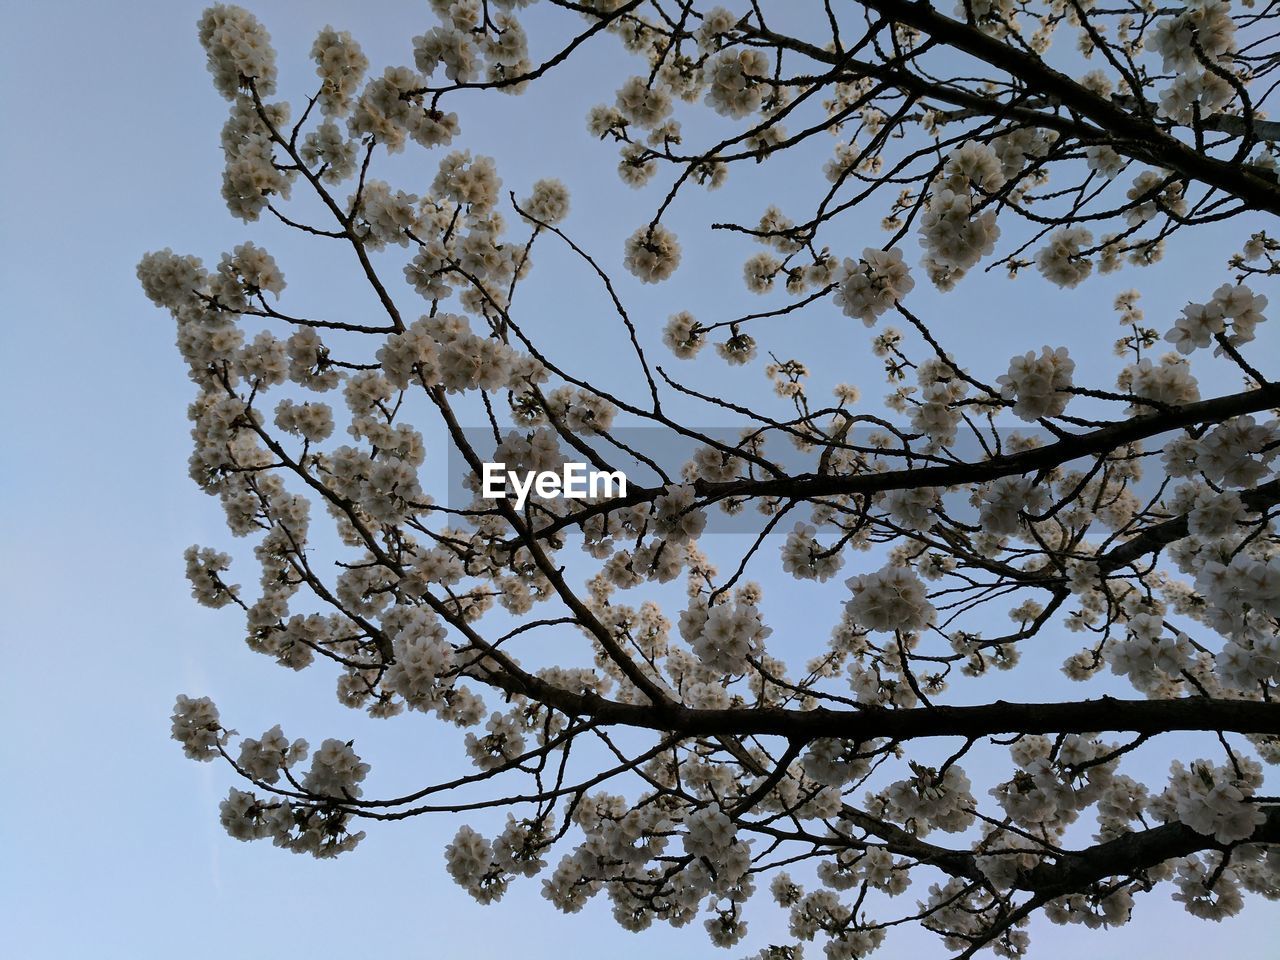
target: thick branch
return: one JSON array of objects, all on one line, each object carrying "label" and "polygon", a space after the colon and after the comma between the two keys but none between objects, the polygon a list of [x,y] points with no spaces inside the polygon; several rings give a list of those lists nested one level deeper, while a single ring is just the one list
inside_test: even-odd
[{"label": "thick branch", "polygon": [[[819,497],[866,494],[926,486],[940,488],[973,483],[983,483],[1004,477],[1050,470],[1080,458],[1101,456],[1128,444],[1201,423],[1215,423],[1241,415],[1266,410],[1280,404],[1280,385],[1269,386],[1185,405],[1116,423],[1089,432],[1070,436],[1051,444],[978,462],[849,475],[807,474],[787,477],[716,482],[697,480],[694,487],[705,504],[728,499],[770,498],[808,500]],[[550,522],[536,532],[540,538],[594,516],[657,499],[666,489],[629,486],[627,495],[588,506]]]},{"label": "thick branch", "polygon": [[[1221,850],[1226,848],[1210,836],[1203,835],[1180,823],[1171,823],[1158,827],[1124,835],[1079,852],[1069,852],[1052,863],[1041,863],[1020,879],[1018,886],[1040,893],[1058,895],[1076,892],[1104,878],[1134,874],[1171,859],[1210,849]],[[1280,807],[1266,807],[1266,820],[1246,842],[1280,844]]]},{"label": "thick branch", "polygon": [[1172,137],[1160,127],[1088,89],[1035,56],[1023,52],[964,23],[942,15],[926,3],[912,3],[901,0],[859,0],[864,5],[897,22],[917,28],[952,48],[974,57],[1022,82],[1031,90],[1090,120],[1113,137],[1117,150],[1229,193],[1261,211],[1280,215],[1280,186],[1274,181],[1244,166],[1213,158]]},{"label": "thick branch", "polygon": [[[1116,569],[1149,553],[1157,551],[1172,543],[1185,538],[1188,534],[1188,517],[1183,515],[1149,527],[1136,536],[1100,557],[1097,564],[1103,573]],[[1247,508],[1260,510],[1280,502],[1280,480],[1274,480],[1241,494],[1241,499]]]},{"label": "thick branch", "polygon": [[533,677],[514,678],[492,671],[483,680],[509,692],[524,694],[568,715],[588,717],[603,725],[620,725],[697,736],[778,736],[804,742],[830,737],[862,742],[885,738],[901,741],[938,737],[980,738],[999,734],[1132,732],[1152,735],[1175,731],[1216,731],[1280,735],[1280,704],[1257,701],[1192,698],[1157,700],[1122,700],[1113,698],[1047,703],[1016,703],[1003,701],[973,706],[936,706],[907,709],[868,708],[847,711],[765,708],[698,709],[676,706],[621,703],[590,693],[573,692]]}]

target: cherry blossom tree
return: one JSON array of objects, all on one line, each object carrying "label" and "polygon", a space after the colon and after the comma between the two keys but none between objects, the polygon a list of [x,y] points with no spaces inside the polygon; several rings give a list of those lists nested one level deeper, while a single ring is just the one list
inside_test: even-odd
[{"label": "cherry blossom tree", "polygon": [[[311,48],[319,81],[294,104],[278,99],[275,55],[263,24],[237,6],[211,6],[197,28],[217,90],[228,100],[223,198],[241,221],[278,220],[309,243],[341,246],[382,309],[375,318],[291,314],[279,265],[249,239],[212,265],[167,249],[144,256],[137,273],[148,297],[177,320],[177,344],[194,382],[192,479],[223,506],[232,535],[253,537],[260,582],[242,590],[226,553],[193,545],[185,557],[195,599],[244,613],[248,646],[290,669],[336,678],[341,703],[392,722],[456,727],[466,774],[445,773],[402,796],[373,795],[374,774],[350,741],[290,739],[280,727],[241,740],[207,697],[178,697],[172,733],[192,760],[223,760],[238,778],[219,811],[228,833],[327,858],[351,850],[379,820],[506,813],[505,828],[462,827],[443,855],[448,874],[480,902],[497,901],[516,877],[538,877],[551,906],[570,913],[603,894],[624,928],[700,923],[718,946],[746,936],[748,904],[771,898],[789,913],[790,938],[755,955],[794,959],[812,941],[832,960],[870,955],[895,925],[922,925],[954,956],[1025,954],[1031,916],[1090,927],[1125,924],[1150,898],[1167,897],[1214,921],[1242,910],[1245,896],[1280,897],[1280,799],[1265,793],[1264,767],[1280,761],[1280,542],[1276,534],[1280,389],[1266,374],[1264,283],[1280,270],[1277,124],[1264,118],[1280,64],[1276,5],[1222,0],[963,0],[952,8],[905,0],[834,0],[711,7],[673,0],[430,0],[437,21],[412,40],[412,64],[372,71],[354,35],[326,27]],[[519,93],[597,44],[622,41],[633,74],[587,116],[581,149],[615,153],[622,182],[668,184],[622,250],[587,250],[566,225],[570,189],[542,179],[527,197],[504,191],[495,161],[467,151],[459,98]],[[1024,345],[988,377],[989,357],[910,306],[929,285],[966,310],[966,275],[996,269],[1020,284],[1074,288],[1096,274],[1143,269],[1207,226],[1235,231],[1235,249],[1203,265],[1203,296],[1175,317],[1145,317],[1136,291],[1118,297],[1119,336],[1088,358]],[[668,215],[687,193],[753,174],[782,153],[806,159],[823,195],[811,210],[762,209],[708,228],[755,244],[739,280],[781,305],[729,319],[629,311],[618,273],[677,289],[682,246]],[[631,354],[583,371],[531,336],[516,294],[543,248],[565,250],[608,298]],[[816,390],[788,321],[823,309],[882,359],[888,397],[869,403],[848,383]],[[553,471],[574,460],[637,477],[622,496],[484,498],[483,463]],[[982,686],[1029,651],[1052,657],[1079,697],[1051,702],[993,700]],[[832,614],[769,615],[764,579],[816,580]],[[425,430],[443,436],[468,496],[443,498],[427,490]],[[771,386],[721,397],[698,371],[723,363],[763,372]],[[395,185],[378,177],[400,151],[416,151],[427,178]],[[1140,760],[1172,737],[1182,758],[1154,780]],[[882,217],[883,242],[851,241],[852,215]],[[708,432],[673,414],[676,398],[733,429]],[[674,438],[693,449],[677,463],[658,449]]]}]

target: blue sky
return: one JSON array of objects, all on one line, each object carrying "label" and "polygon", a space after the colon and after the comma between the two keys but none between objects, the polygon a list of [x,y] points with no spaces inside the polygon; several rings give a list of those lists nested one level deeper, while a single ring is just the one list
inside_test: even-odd
[{"label": "blue sky", "polygon": [[[188,762],[167,735],[174,694],[213,695],[229,724],[252,736],[279,720],[291,736],[356,738],[382,785],[422,782],[451,756],[436,724],[417,717],[381,724],[339,707],[324,675],[286,673],[244,647],[235,615],[202,610],[190,599],[180,554],[189,543],[228,545],[220,509],[187,479],[189,384],[174,347],[171,321],[143,299],[132,274],[140,253],[167,245],[211,260],[248,237],[267,244],[287,272],[291,304],[323,303],[335,313],[372,308],[335,253],[233,220],[220,203],[218,133],[226,107],[210,85],[193,27],[203,4],[175,0],[104,4],[48,1],[4,5],[10,49],[0,63],[7,148],[0,156],[3,201],[0,270],[9,307],[0,348],[10,360],[2,386],[9,421],[0,474],[5,506],[0,578],[6,616],[0,755],[9,785],[0,798],[0,919],[5,955],[23,960],[73,958],[344,956],[375,951],[405,957],[713,956],[700,929],[629,934],[614,926],[603,899],[566,918],[539,897],[537,881],[517,883],[501,906],[479,908],[444,875],[441,851],[458,822],[440,817],[376,828],[354,854],[326,863],[231,839],[217,825],[216,805],[232,781],[228,770]],[[538,176],[561,176],[574,190],[573,236],[617,269],[624,237],[650,214],[661,186],[634,194],[615,179],[613,151],[587,137],[582,117],[625,76],[608,46],[548,77],[525,98],[458,98],[463,146],[496,156],[505,182],[521,195]],[[1050,342],[1070,345],[1081,366],[1111,369],[1112,295],[1133,284],[1146,291],[1147,316],[1163,329],[1183,303],[1224,283],[1225,230],[1211,231],[1208,244],[1174,249],[1165,265],[1059,294],[1032,278],[1016,285],[980,275],[946,299],[920,289],[911,306],[944,322],[955,343],[976,346],[974,361],[999,374],[1009,355]],[[685,243],[685,265],[671,285],[621,284],[651,343],[669,312],[686,307],[713,320],[761,305],[741,290],[740,263],[750,248],[737,239],[693,229],[743,203],[757,217],[765,199],[800,202],[814,189],[801,173],[821,162],[810,158],[708,196],[693,193],[674,221]],[[1280,915],[1275,905],[1253,900],[1243,916],[1219,925],[1196,921],[1165,900],[1147,898],[1133,924],[1110,934],[1037,925],[1032,958],[1206,953],[1224,947],[1260,957]],[[301,93],[312,81],[306,51],[325,23],[354,31],[376,68],[411,60],[409,38],[431,25],[424,3],[267,2],[253,5],[277,42],[284,92]],[[533,332],[555,338],[562,356],[611,376],[618,329],[581,266],[546,248],[523,301]],[[883,392],[865,331],[855,322],[805,354],[819,381],[852,380],[873,397]],[[759,371],[732,372],[699,360],[700,383],[749,397],[765,387]],[[761,899],[750,937],[732,957],[785,937],[785,920]],[[386,169],[426,190],[435,162],[412,150]],[[906,933],[881,956],[943,957],[934,939]],[[781,331],[781,350],[808,336],[829,337],[831,310]],[[880,240],[874,214],[839,238],[851,255]],[[824,637],[838,609],[792,628]],[[779,597],[803,598],[805,588],[775,584]]]}]

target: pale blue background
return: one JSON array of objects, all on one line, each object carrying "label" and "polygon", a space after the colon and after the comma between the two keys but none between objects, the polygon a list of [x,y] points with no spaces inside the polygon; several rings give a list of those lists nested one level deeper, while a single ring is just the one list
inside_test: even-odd
[{"label": "pale blue background", "polygon": [[[140,253],[167,245],[212,261],[236,242],[279,235],[232,221],[218,199],[223,102],[211,88],[193,30],[200,2],[10,3],[4,5],[2,212],[6,441],[2,452],[4,637],[0,819],[0,954],[21,960],[385,955],[397,957],[735,957],[785,937],[785,919],[761,899],[747,942],[730,953],[715,952],[698,929],[627,934],[613,924],[603,897],[575,917],[561,916],[538,896],[538,882],[518,883],[499,907],[479,908],[443,874],[441,849],[457,825],[445,817],[377,827],[354,855],[323,863],[225,837],[216,821],[216,804],[232,781],[225,769],[191,764],[168,738],[168,716],[176,692],[214,695],[228,723],[252,735],[280,720],[294,737],[356,736],[388,789],[423,781],[440,754],[437,725],[417,718],[381,725],[338,707],[323,675],[285,673],[243,647],[237,617],[201,610],[189,599],[180,553],[190,543],[228,544],[219,509],[186,479],[189,383],[174,349],[171,321],[144,300],[132,275]],[[613,151],[590,140],[581,123],[588,105],[607,98],[620,76],[608,45],[536,86],[534,95],[467,111],[462,99],[463,145],[498,156],[503,178],[521,194],[537,176],[560,175],[575,188],[574,235],[616,269],[622,238],[647,216],[662,186],[634,195],[615,181]],[[1083,366],[1111,369],[1112,295],[1132,284],[1148,290],[1147,315],[1163,330],[1180,305],[1225,281],[1222,246],[1209,261],[1181,246],[1158,268],[1057,294],[1032,277],[1016,287],[982,276],[945,302],[920,289],[912,307],[938,319],[984,377],[998,374],[1011,353],[1050,342],[1070,345]],[[668,313],[684,305],[713,320],[748,302],[737,279],[746,244],[692,230],[744,200],[749,219],[770,199],[800,203],[816,189],[813,160],[789,168],[779,161],[767,189],[758,178],[706,199],[696,190],[674,221],[687,243],[683,285],[658,289],[622,285],[651,342]],[[1132,925],[1106,934],[1036,923],[1032,958],[1191,956],[1226,950],[1245,956],[1275,956],[1276,907],[1259,901],[1223,925],[1201,922],[1159,897],[1144,900]],[[410,60],[409,37],[431,25],[424,4],[261,1],[254,5],[280,48],[285,92],[310,89],[310,40],[324,23],[354,30],[376,68]],[[598,364],[621,346],[606,310],[576,289],[588,279],[547,250],[544,274],[523,301],[535,331],[565,331],[562,356]],[[330,252],[270,242],[292,282],[288,294],[337,312],[369,310],[367,299],[329,276]],[[854,322],[810,356],[818,379],[857,381],[872,398],[882,392],[864,330]],[[1061,684],[1047,660],[1041,689],[1002,679],[969,695],[1051,695]],[[903,931],[879,956],[943,957],[933,938]],[[716,388],[759,394],[759,372],[724,374],[710,361],[698,367]],[[398,180],[425,190],[434,162],[413,151],[397,162]],[[843,227],[841,256],[881,241],[873,216],[864,232]],[[830,612],[819,622],[790,624],[821,638],[830,627]],[[698,275],[727,277],[730,289],[687,281]],[[776,586],[784,598],[819,588]]]}]

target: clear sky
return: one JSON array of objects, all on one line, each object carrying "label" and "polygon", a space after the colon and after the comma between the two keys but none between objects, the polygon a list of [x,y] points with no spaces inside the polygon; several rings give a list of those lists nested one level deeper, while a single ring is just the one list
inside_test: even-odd
[{"label": "clear sky", "polygon": [[[376,827],[355,853],[325,863],[225,837],[215,808],[232,780],[229,770],[188,762],[167,735],[174,694],[212,695],[228,723],[253,736],[279,720],[290,736],[356,738],[383,783],[425,781],[448,754],[434,722],[416,716],[382,724],[341,708],[319,672],[287,673],[244,648],[237,616],[196,607],[183,576],[182,551],[191,542],[227,547],[221,510],[187,479],[189,383],[173,344],[172,321],[145,301],[133,276],[140,253],[168,245],[211,261],[243,239],[266,240],[291,281],[286,295],[352,312],[369,308],[320,250],[231,219],[220,202],[218,133],[226,108],[209,82],[193,27],[203,4],[184,0],[107,3],[9,2],[2,7],[8,49],[0,68],[6,150],[0,155],[0,270],[7,307],[0,348],[9,363],[1,387],[9,426],[0,458],[4,508],[0,573],[7,663],[0,680],[0,758],[7,786],[0,796],[0,954],[19,960],[348,956],[499,958],[739,956],[785,937],[785,920],[761,898],[746,943],[718,955],[698,928],[628,934],[613,924],[603,897],[567,918],[539,897],[539,881],[515,883],[503,904],[482,909],[446,878],[441,851],[458,824],[447,817]],[[539,176],[560,176],[574,189],[573,235],[617,269],[623,238],[650,214],[662,186],[635,194],[616,181],[613,150],[589,139],[582,118],[621,80],[616,49],[608,43],[516,99],[457,100],[466,148],[496,156],[505,182],[520,194]],[[1082,366],[1107,364],[1116,328],[1109,304],[1116,290],[1139,285],[1148,317],[1163,329],[1186,300],[1205,297],[1222,281],[1226,247],[1177,247],[1164,265],[1059,294],[1032,278],[1015,286],[979,275],[945,300],[922,290],[911,305],[944,325],[997,374],[1011,354],[1049,343],[1070,345]],[[658,289],[621,284],[651,343],[669,312],[685,307],[714,320],[761,305],[741,291],[740,264],[750,247],[722,234],[710,241],[694,227],[741,204],[757,217],[765,199],[800,203],[815,190],[813,156],[707,198],[695,193],[674,220],[687,254],[676,283]],[[1273,956],[1278,908],[1254,899],[1241,917],[1219,924],[1196,921],[1163,898],[1141,898],[1134,923],[1110,934],[1035,924],[1032,958],[1206,955],[1225,948],[1245,956]],[[410,37],[432,25],[423,3],[264,0],[252,5],[278,45],[284,93],[301,94],[313,80],[305,54],[324,23],[352,30],[377,68],[411,61]],[[561,353],[607,374],[617,331],[581,269],[547,249],[524,304],[535,332],[560,336]],[[857,382],[872,396],[883,390],[866,332],[856,323],[806,356],[819,380]],[[396,185],[425,191],[435,162],[412,150],[393,165]],[[702,363],[713,386],[748,396],[765,388],[759,371],[729,374]],[[904,933],[879,956],[943,957],[934,938]],[[873,215],[864,231],[849,230],[841,256],[881,241]],[[795,618],[789,628],[826,636],[834,611],[817,622]],[[796,320],[796,340],[818,329]]]}]

